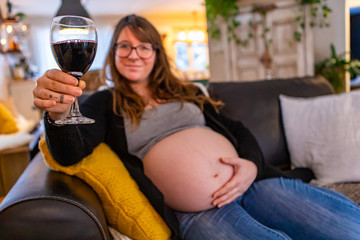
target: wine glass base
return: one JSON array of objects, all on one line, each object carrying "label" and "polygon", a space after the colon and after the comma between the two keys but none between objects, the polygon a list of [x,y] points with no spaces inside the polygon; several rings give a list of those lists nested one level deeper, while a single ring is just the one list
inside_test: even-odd
[{"label": "wine glass base", "polygon": [[55,124],[70,124],[68,125],[77,124],[92,124],[96,122],[94,121],[96,120],[92,119],[82,116],[76,116],[78,117],[71,116],[73,117],[68,117],[63,119],[57,120],[56,119]]}]

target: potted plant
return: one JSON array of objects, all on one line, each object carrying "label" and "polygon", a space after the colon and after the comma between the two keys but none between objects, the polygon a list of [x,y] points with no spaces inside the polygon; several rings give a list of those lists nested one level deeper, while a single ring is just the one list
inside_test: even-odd
[{"label": "potted plant", "polygon": [[315,74],[320,75],[327,79],[333,87],[336,93],[340,93],[345,91],[345,81],[346,83],[345,72],[349,72],[351,79],[360,74],[360,61],[356,59],[345,60],[346,53],[341,54],[337,56],[335,48],[332,43],[330,47],[331,49],[331,54],[329,58],[327,58],[315,65]]}]

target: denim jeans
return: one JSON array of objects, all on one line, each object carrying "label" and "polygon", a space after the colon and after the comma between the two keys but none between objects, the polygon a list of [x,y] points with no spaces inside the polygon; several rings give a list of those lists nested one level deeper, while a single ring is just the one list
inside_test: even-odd
[{"label": "denim jeans", "polygon": [[270,240],[274,239],[281,240],[285,239],[318,240],[360,240],[360,206],[343,195],[332,190],[313,186],[298,180],[279,178],[270,178],[253,183],[246,193],[231,203],[220,208],[214,208],[201,212],[193,213],[175,212],[179,220],[182,238],[186,240],[243,240]]}]

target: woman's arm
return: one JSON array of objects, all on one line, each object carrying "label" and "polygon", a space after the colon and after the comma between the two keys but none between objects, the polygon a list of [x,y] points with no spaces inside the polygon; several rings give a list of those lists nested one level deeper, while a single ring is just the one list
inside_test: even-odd
[{"label": "woman's arm", "polygon": [[90,154],[99,143],[104,142],[106,131],[107,116],[112,109],[111,105],[112,103],[112,95],[109,90],[105,90],[93,94],[86,99],[84,103],[79,106],[82,114],[95,120],[95,124],[67,125],[55,125],[47,112],[44,117],[46,138],[49,150],[56,161],[63,165],[68,166],[76,163],[86,156]]},{"label": "woman's arm", "polygon": [[212,203],[215,206],[220,207],[233,201],[240,196],[245,193],[254,181],[262,177],[264,166],[264,159],[260,148],[255,138],[252,134],[241,122],[233,120],[215,112],[212,107],[206,106],[204,113],[206,118],[207,124],[215,130],[221,133],[231,141],[237,150],[239,157],[237,158],[229,158],[226,156],[220,159],[221,162],[232,166],[234,171],[231,179],[227,182],[215,192],[211,195],[214,199]]},{"label": "woman's arm", "polygon": [[258,170],[256,180],[260,179],[262,177],[265,163],[264,164],[264,159],[263,154],[259,145],[256,139],[249,129],[243,125],[240,121],[235,121],[222,115],[223,114],[218,114],[218,118],[220,122],[224,125],[235,138],[237,142],[236,148],[240,157],[248,160],[253,162],[257,166]]},{"label": "woman's arm", "polygon": [[265,163],[261,149],[256,139],[249,129],[243,125],[240,121],[236,121],[229,118],[221,114],[216,113],[213,107],[207,104],[204,112],[207,123],[212,129],[221,133],[231,141],[234,145],[238,153],[239,157],[246,159],[254,163],[257,167],[257,174],[256,178],[257,180],[262,178]]}]

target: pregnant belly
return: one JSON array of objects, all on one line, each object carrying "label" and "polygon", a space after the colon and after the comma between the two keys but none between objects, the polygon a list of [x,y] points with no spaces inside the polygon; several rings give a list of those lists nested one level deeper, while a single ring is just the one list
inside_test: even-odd
[{"label": "pregnant belly", "polygon": [[227,182],[233,174],[233,167],[220,162],[220,157],[238,157],[237,153],[234,147],[225,137],[218,133],[206,128],[190,128],[171,135],[165,138],[153,146],[143,159],[144,169],[145,173],[159,189],[163,194],[167,205],[177,210],[187,212],[193,212],[205,210],[214,207],[211,203],[213,199],[212,194]]}]

